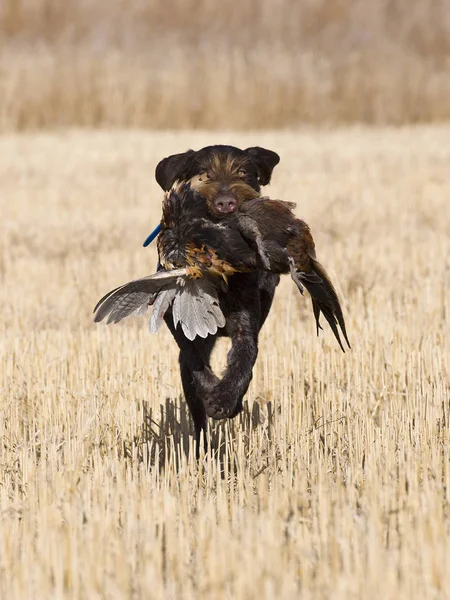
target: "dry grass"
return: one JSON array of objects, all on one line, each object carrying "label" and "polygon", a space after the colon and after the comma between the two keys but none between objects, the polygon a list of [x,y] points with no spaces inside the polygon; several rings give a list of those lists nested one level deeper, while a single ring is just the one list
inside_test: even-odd
[{"label": "dry grass", "polygon": [[[228,134],[220,139],[241,145],[262,144],[279,151],[283,158],[274,177],[271,195],[298,201],[298,211],[312,226],[319,253],[342,293],[353,350],[343,356],[329,331],[317,340],[310,306],[287,278],[282,283],[260,343],[260,353],[243,418],[213,429],[219,454],[195,464],[178,374],[175,346],[166,330],[150,338],[143,317],[115,327],[93,324],[91,310],[100,295],[115,285],[154,269],[155,252],[142,249],[141,243],[158,218],[161,195],[151,177],[157,160],[170,152],[219,140],[215,134],[81,133],[1,137],[0,362],[0,597],[10,599],[229,598],[438,599],[450,596],[449,443],[450,280],[449,127],[391,130],[241,134]],[[221,345],[214,360],[223,365],[226,347]]]},{"label": "dry grass", "polygon": [[11,130],[66,126],[84,126],[172,128],[188,127],[248,129],[298,125],[305,123],[407,123],[450,119],[450,0],[253,0],[220,2],[213,0],[109,0],[103,3],[96,0],[2,0],[0,7],[0,128]]}]

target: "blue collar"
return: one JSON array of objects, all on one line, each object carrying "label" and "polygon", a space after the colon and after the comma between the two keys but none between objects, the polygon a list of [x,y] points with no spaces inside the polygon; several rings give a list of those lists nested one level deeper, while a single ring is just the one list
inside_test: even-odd
[{"label": "blue collar", "polygon": [[146,239],[143,244],[143,247],[146,247],[151,244],[151,243],[157,236],[160,233],[161,229],[161,224],[158,224],[156,227],[150,234]]}]

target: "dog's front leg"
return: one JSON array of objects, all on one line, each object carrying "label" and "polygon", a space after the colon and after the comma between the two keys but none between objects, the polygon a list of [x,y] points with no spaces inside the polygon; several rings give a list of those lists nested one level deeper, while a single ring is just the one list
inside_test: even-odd
[{"label": "dog's front leg", "polygon": [[257,333],[246,326],[247,316],[244,314],[235,319],[232,323],[226,322],[232,330],[231,335],[232,345],[227,358],[227,367],[221,380],[205,394],[207,415],[215,419],[231,418],[237,415],[242,409],[242,400],[248,388],[252,378],[252,372],[258,353],[258,346]]},{"label": "dog's front leg", "polygon": [[226,325],[226,333],[231,339],[232,345],[227,358],[227,366],[221,380],[205,394],[205,406],[207,415],[215,419],[231,418],[237,415],[242,409],[242,400],[248,388],[252,378],[252,372],[258,353],[258,337],[261,315],[260,296],[258,286],[258,275],[256,274],[233,275],[229,283],[228,307]]}]

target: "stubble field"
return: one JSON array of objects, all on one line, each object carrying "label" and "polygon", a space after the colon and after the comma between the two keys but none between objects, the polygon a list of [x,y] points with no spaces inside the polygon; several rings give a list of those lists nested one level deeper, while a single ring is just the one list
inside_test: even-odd
[{"label": "stubble field", "polygon": [[[450,126],[395,129],[239,133],[69,132],[0,137],[0,303],[0,598],[19,599],[231,598],[436,599],[450,595],[450,432],[450,299]],[[161,195],[152,176],[157,160],[173,152],[217,142],[270,147],[281,155],[269,195],[297,202],[297,213],[311,225],[319,258],[327,268],[341,296],[353,349],[343,355],[328,328],[317,340],[309,298],[302,298],[289,278],[283,279],[260,340],[260,351],[244,413],[232,423],[213,425],[215,454],[194,462],[189,420],[181,392],[175,344],[166,330],[150,337],[143,317],[109,327],[92,323],[92,308],[99,297],[114,286],[154,270],[156,249],[144,250],[140,244],[159,219]],[[221,343],[213,359],[217,370],[224,365],[227,346]]]}]

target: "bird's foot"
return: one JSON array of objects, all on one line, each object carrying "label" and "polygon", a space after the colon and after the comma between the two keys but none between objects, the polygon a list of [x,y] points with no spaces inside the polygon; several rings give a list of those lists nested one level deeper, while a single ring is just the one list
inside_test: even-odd
[{"label": "bird's foot", "polygon": [[259,257],[263,266],[265,270],[270,270],[270,264],[269,253],[262,239],[263,238],[258,237],[256,240],[257,248]]},{"label": "bird's foot", "polygon": [[298,288],[302,296],[304,292],[304,288],[301,282],[301,273],[299,273],[296,269],[294,261],[291,255],[288,259],[289,263],[291,277]]}]

